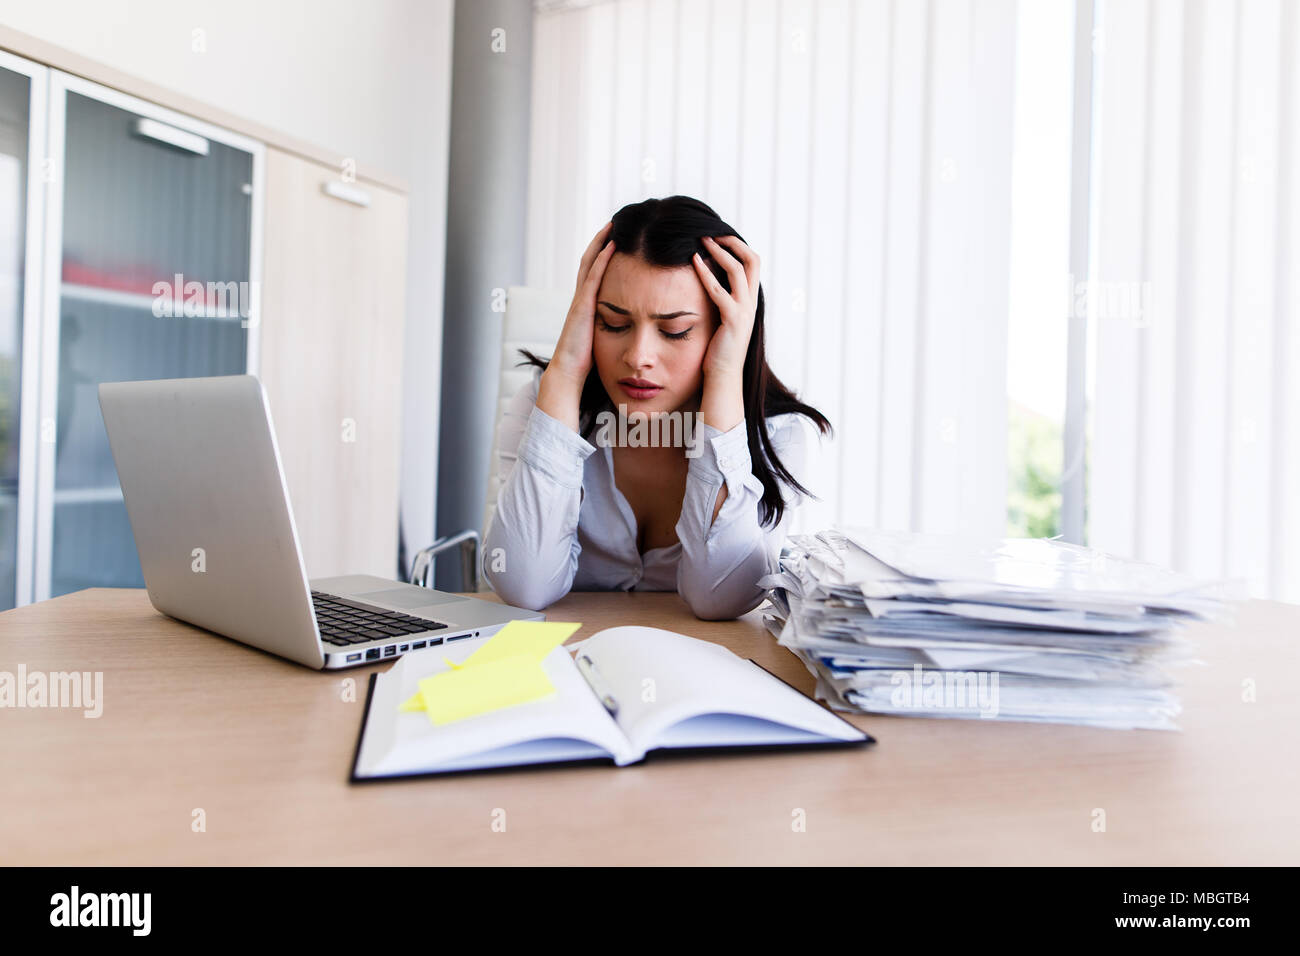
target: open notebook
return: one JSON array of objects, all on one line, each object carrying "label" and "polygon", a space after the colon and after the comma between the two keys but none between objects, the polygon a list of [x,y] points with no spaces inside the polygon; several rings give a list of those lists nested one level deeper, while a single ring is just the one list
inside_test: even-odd
[{"label": "open notebook", "polygon": [[557,645],[541,663],[557,692],[553,696],[440,725],[432,724],[425,712],[399,712],[399,705],[416,693],[418,680],[446,668],[443,657],[459,664],[475,647],[444,647],[405,655],[386,673],[372,674],[351,779],[357,781],[564,761],[611,760],[619,767],[642,760],[651,749],[761,748],[866,744],[875,740],[759,666],[720,646],[662,629],[624,625],[599,632],[573,650]]}]

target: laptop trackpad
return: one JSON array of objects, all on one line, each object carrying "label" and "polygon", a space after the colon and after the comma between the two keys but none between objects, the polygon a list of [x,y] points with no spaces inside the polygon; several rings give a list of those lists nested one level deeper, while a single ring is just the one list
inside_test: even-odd
[{"label": "laptop trackpad", "polygon": [[470,599],[445,592],[440,592],[414,586],[407,588],[398,588],[369,592],[355,595],[360,600],[370,600],[407,608],[424,607],[435,605],[444,605],[463,602]]}]

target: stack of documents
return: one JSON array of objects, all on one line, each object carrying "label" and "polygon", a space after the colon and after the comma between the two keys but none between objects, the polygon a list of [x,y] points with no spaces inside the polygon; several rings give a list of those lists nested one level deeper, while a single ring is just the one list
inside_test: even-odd
[{"label": "stack of documents", "polygon": [[849,528],[789,537],[777,572],[762,579],[773,606],[766,625],[817,677],[816,695],[839,710],[905,715],[1074,723],[1100,727],[1173,729],[1181,708],[1166,667],[1192,660],[1182,630],[1191,621],[1224,616],[1223,586],[1196,582],[1177,573],[1054,539],[976,540],[958,537]]}]

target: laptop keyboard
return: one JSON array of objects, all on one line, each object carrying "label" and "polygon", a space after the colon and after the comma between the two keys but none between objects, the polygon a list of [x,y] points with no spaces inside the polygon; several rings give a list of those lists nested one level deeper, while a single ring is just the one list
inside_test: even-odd
[{"label": "laptop keyboard", "polygon": [[444,629],[448,624],[368,605],[324,592],[312,591],[311,595],[321,637],[324,641],[340,647]]}]

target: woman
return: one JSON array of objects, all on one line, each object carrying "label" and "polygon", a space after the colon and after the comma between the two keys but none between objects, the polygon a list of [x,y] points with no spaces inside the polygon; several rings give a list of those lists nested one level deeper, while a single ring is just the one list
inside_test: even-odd
[{"label": "woman", "polygon": [[[807,491],[793,476],[804,466],[806,416],[825,434],[832,428],[823,414],[798,400],[767,367],[764,348],[764,300],[759,281],[759,258],[709,206],[688,196],[675,196],[624,206],[594,237],[581,259],[575,295],[553,355],[548,362],[522,349],[534,379],[515,395],[502,421],[499,439],[500,496],[484,543],[483,572],[495,591],[509,604],[540,610],[572,590],[677,590],[699,619],[732,619],[756,607],[765,595],[757,580],[775,569],[790,510]],[[787,501],[778,481],[794,490]]]}]

